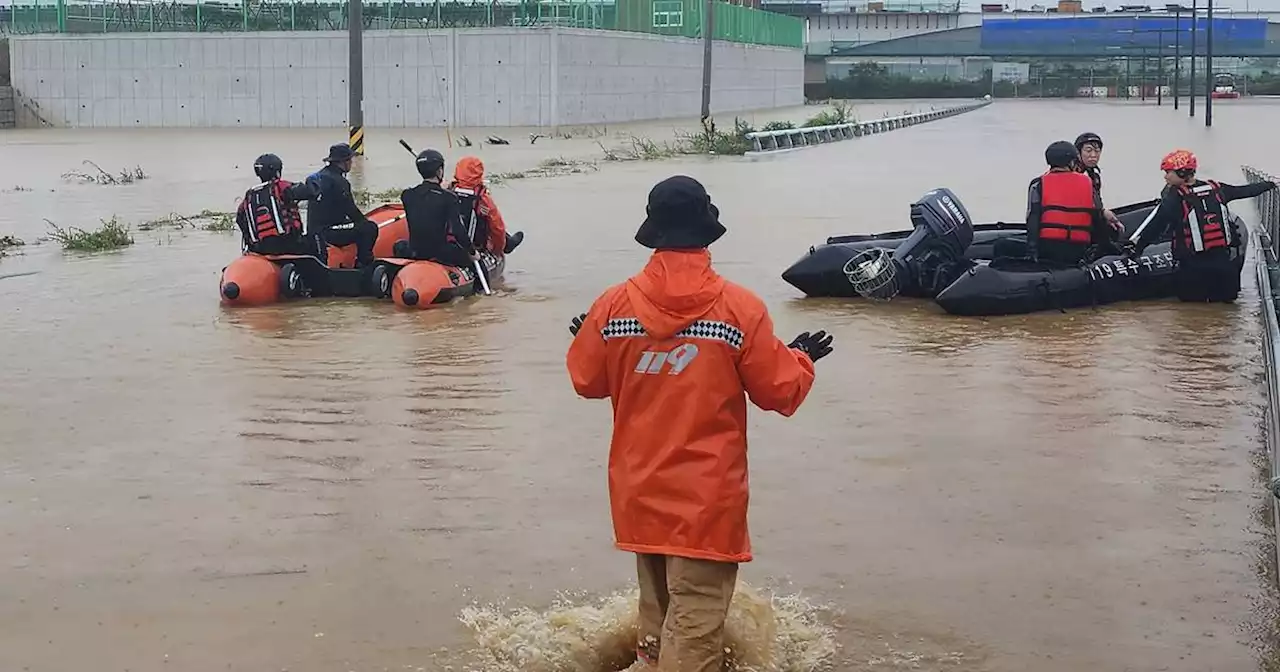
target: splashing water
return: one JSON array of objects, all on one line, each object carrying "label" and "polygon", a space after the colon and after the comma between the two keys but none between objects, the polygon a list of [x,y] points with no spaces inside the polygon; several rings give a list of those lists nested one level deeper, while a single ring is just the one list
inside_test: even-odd
[{"label": "splashing water", "polygon": [[[459,619],[472,630],[479,646],[502,672],[641,672],[649,668],[636,660],[638,590],[630,590],[599,598],[563,594],[542,612],[522,606],[508,611],[497,605],[480,605],[464,608]],[[822,609],[799,595],[776,596],[759,591],[744,583],[739,584],[732,601],[726,625],[726,669],[735,672],[810,672],[829,668],[836,653],[835,631],[818,620]]]}]

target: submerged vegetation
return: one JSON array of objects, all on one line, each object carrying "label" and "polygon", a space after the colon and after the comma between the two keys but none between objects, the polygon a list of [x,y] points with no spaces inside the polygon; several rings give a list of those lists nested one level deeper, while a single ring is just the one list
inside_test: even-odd
[{"label": "submerged vegetation", "polygon": [[134,241],[128,226],[113,215],[110,219],[100,220],[102,225],[97,230],[89,231],[75,227],[62,228],[49,220],[45,220],[51,229],[50,238],[61,244],[64,250],[97,252],[116,249],[132,245]]},{"label": "submerged vegetation", "polygon": [[149,231],[164,228],[183,229],[187,228],[218,232],[235,230],[236,226],[234,217],[234,213],[215,211],[207,209],[193,215],[181,215],[173,212],[163,217],[144,222],[138,225],[138,231]]},{"label": "submerged vegetation", "polygon": [[501,172],[486,176],[486,182],[491,185],[495,185],[514,180],[531,178],[548,177],[587,173],[597,171],[599,167],[595,161],[557,157],[553,157],[541,161],[535,168],[523,171]]},{"label": "submerged vegetation", "polygon": [[[593,139],[602,154],[597,157],[576,158],[561,156],[544,159],[531,169],[490,173],[485,181],[492,186],[517,180],[588,173],[599,170],[601,162],[655,161],[694,155],[741,156],[754,148],[748,135],[756,131],[746,120],[735,117],[729,130],[718,128],[713,120],[708,120],[698,132],[678,132],[672,140],[660,141],[636,135],[612,134],[619,142],[608,147],[605,138],[611,136],[607,126],[587,126],[561,130],[552,135],[531,134],[530,143],[541,139]],[[63,228],[46,219],[52,231],[48,238],[60,243],[65,250],[101,251],[126,247],[134,243],[130,227],[113,215],[93,231],[74,227]],[[237,231],[234,213],[207,209],[192,215],[173,213],[137,224],[135,229],[145,232],[169,229],[226,232]],[[798,125],[793,121],[777,120],[764,124],[759,130],[770,131],[851,123],[857,123],[851,105],[839,100]],[[71,171],[62,175],[64,179],[103,185],[129,184],[149,177],[140,166],[111,173],[92,161],[84,160],[93,172]],[[379,190],[362,188],[352,190],[355,203],[363,209],[382,203],[400,201],[402,186]],[[0,237],[0,255],[24,243],[14,237]],[[16,186],[13,191],[28,190]]]},{"label": "submerged vegetation", "polygon": [[403,188],[398,187],[378,191],[361,188],[357,189],[353,189],[352,193],[355,203],[361,208],[365,208],[376,203],[382,203],[390,201],[399,202]]},{"label": "submerged vegetation", "polygon": [[0,237],[0,260],[9,254],[14,250],[25,245],[24,241],[12,235],[4,235]]},{"label": "submerged vegetation", "polygon": [[150,177],[139,166],[123,169],[116,173],[109,173],[92,161],[86,159],[82,163],[91,167],[97,172],[70,171],[62,175],[63,179],[74,181],[104,185],[117,185],[128,184],[146,179]]},{"label": "submerged vegetation", "polygon": [[[828,108],[807,120],[802,126],[807,127],[813,127],[855,123],[858,121],[853,114],[853,108],[849,103],[842,101],[836,101]],[[767,126],[762,130],[773,130]]]}]

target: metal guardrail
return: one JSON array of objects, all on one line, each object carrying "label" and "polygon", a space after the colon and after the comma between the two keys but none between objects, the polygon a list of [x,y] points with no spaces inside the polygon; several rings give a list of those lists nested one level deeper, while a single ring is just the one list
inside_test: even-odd
[{"label": "metal guardrail", "polygon": [[[1280,499],[1280,473],[1278,469],[1280,454],[1280,320],[1278,316],[1276,288],[1280,288],[1280,258],[1277,254],[1276,242],[1280,227],[1280,193],[1275,189],[1253,199],[1259,215],[1258,240],[1256,263],[1258,288],[1262,306],[1264,365],[1267,400],[1265,415],[1265,446],[1268,456],[1271,492]],[[1241,166],[1248,182],[1277,181],[1276,177],[1250,166]],[[1280,530],[1280,506],[1273,506],[1273,529]],[[1276,546],[1277,562],[1280,563],[1280,546]]]},{"label": "metal guardrail", "polygon": [[832,125],[750,132],[745,136],[752,144],[752,149],[747,155],[794,149],[855,138],[871,134],[884,132],[950,117],[981,108],[992,103],[989,99],[942,110],[915,113],[880,119]]}]

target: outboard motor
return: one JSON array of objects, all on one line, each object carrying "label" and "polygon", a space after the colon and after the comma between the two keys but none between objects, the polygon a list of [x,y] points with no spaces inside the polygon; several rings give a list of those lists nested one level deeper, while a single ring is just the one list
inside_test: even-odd
[{"label": "outboard motor", "polygon": [[895,249],[873,248],[861,252],[846,264],[844,272],[858,294],[870,299],[889,300],[907,287],[932,297],[942,291],[972,264],[965,257],[965,252],[972,242],[974,234],[972,220],[956,195],[947,188],[938,188],[927,193],[918,201],[910,206],[910,214],[914,229],[911,235]]}]

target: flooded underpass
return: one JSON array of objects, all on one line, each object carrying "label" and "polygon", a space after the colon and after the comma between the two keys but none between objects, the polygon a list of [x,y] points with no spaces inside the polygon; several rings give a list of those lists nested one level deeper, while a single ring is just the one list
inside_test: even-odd
[{"label": "flooded underpass", "polygon": [[[951,187],[978,221],[1021,220],[1027,181],[1042,171],[1045,145],[1090,130],[1104,137],[1105,195],[1112,206],[1155,197],[1161,184],[1158,158],[1177,146],[1198,152],[1203,176],[1241,184],[1240,163],[1272,168],[1280,140],[1256,133],[1277,110],[1265,102],[1218,103],[1215,128],[1153,104],[1000,101],[986,109],[918,127],[757,160],[718,158],[609,162],[558,178],[509,180],[493,192],[511,228],[527,231],[498,295],[419,313],[365,300],[318,301],[227,311],[217,305],[218,271],[239,252],[234,234],[167,228],[133,232],[137,243],[121,251],[79,255],[34,242],[52,223],[89,228],[112,214],[131,222],[204,209],[227,210],[252,181],[251,159],[268,150],[283,156],[287,178],[315,170],[332,133],[24,131],[0,134],[3,234],[29,241],[1,264],[0,289],[0,670],[496,670],[514,647],[564,647],[551,625],[603,632],[624,613],[635,562],[612,548],[605,471],[610,425],[609,404],[577,399],[564,371],[569,322],[605,288],[641,268],[647,252],[632,241],[650,186],[675,172],[705,182],[730,232],[711,249],[719,271],[764,296],[782,338],[822,327],[837,338],[807,402],[792,419],[752,414],[752,535],[758,560],[743,567],[743,580],[786,597],[777,610],[810,630],[788,644],[812,652],[837,643],[833,670],[1257,670],[1272,601],[1258,567],[1269,540],[1258,468],[1263,397],[1257,293],[1250,274],[1235,306],[1186,306],[1166,301],[984,320],[949,317],[929,301],[803,300],[778,274],[827,235],[908,228],[908,204],[935,186]],[[598,160],[620,129],[599,136],[473,146],[494,172],[528,170],[547,158]],[[439,131],[371,131],[359,180],[371,190],[410,185],[416,178],[397,137],[418,147],[447,141]],[[89,159],[109,170],[140,165],[150,178],[121,187],[70,183],[59,177]],[[937,103],[858,104],[862,117]],[[556,669],[547,653],[529,672]],[[671,134],[655,124],[635,132]]]}]

